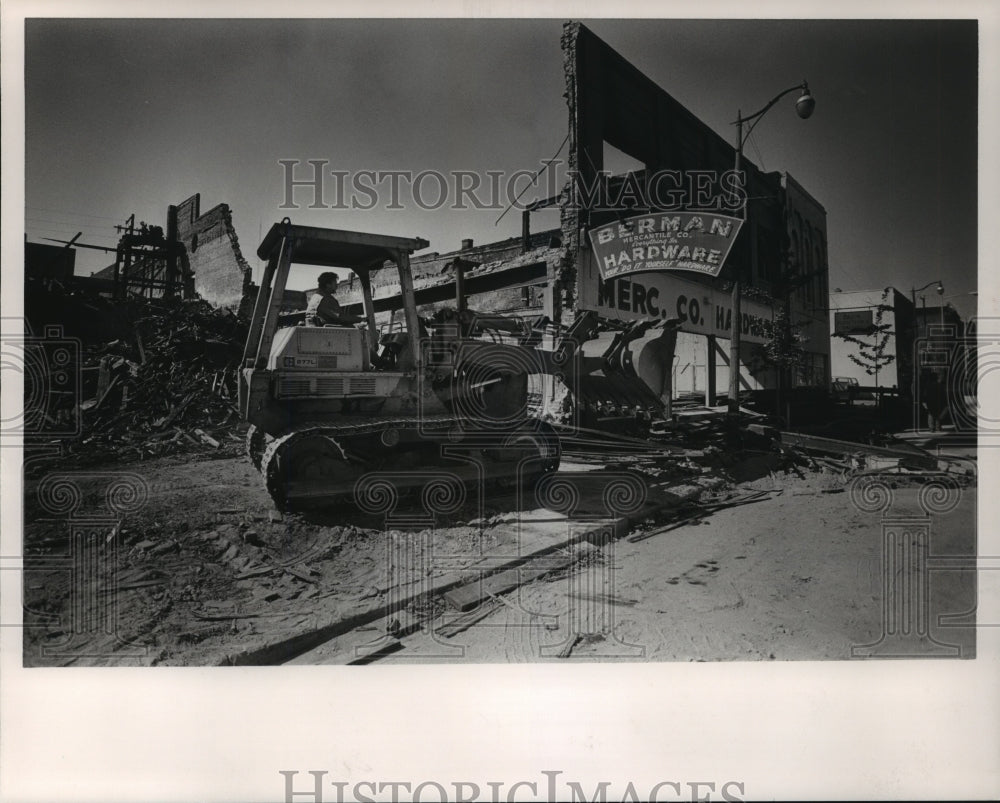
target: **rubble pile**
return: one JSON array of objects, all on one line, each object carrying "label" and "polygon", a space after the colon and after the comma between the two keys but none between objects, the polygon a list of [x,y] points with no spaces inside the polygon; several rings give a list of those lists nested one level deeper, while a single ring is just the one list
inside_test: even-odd
[{"label": "rubble pile", "polygon": [[129,304],[131,335],[89,348],[83,358],[84,394],[87,398],[81,405],[82,436],[70,443],[70,452],[111,453],[118,459],[143,458],[191,449],[217,449],[242,443],[242,437],[234,432],[238,425],[237,378],[247,326],[232,311],[215,309],[203,301],[153,301]]}]

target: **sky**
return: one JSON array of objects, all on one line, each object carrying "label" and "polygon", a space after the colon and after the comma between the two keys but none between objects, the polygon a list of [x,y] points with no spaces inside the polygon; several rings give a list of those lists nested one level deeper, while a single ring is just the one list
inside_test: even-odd
[{"label": "sky", "polygon": [[[114,246],[117,225],[131,214],[153,225],[165,225],[167,206],[200,192],[203,212],[223,201],[231,207],[242,250],[260,275],[255,249],[269,226],[287,215],[296,223],[424,237],[436,252],[455,250],[464,237],[483,243],[520,234],[520,213],[512,211],[496,223],[502,209],[418,209],[404,190],[399,209],[389,209],[385,192],[372,210],[310,208],[312,190],[294,189],[300,210],[281,209],[286,195],[284,160],[298,160],[297,180],[311,175],[308,159],[328,161],[327,170],[498,171],[507,179],[518,170],[534,172],[557,153],[568,131],[560,43],[562,20],[45,20],[28,20],[25,41],[25,229],[29,240],[68,239],[81,230],[83,243]],[[817,108],[807,122],[794,115],[794,94],[768,112],[746,145],[746,156],[761,168],[790,172],[827,210],[831,289],[911,288],[942,279],[946,297],[965,317],[974,311],[977,283],[977,23],[952,20],[602,20],[585,21],[589,28],[726,139],[734,142],[736,113],[756,111],[782,90],[808,79]],[[79,252],[78,273],[89,273],[113,261],[100,252]],[[533,216],[535,230],[558,226],[556,210]],[[437,183],[422,183],[424,199],[436,200]],[[335,187],[328,178],[323,201],[332,206]],[[292,286],[309,287],[312,275],[293,278]],[[544,187],[526,192],[527,199],[548,195]]]},{"label": "sky", "polygon": [[[496,226],[497,210],[284,210],[281,159],[325,159],[336,169],[531,170],[558,151],[568,126],[559,42],[562,19],[525,21],[104,21],[30,22],[25,37],[25,210],[9,190],[19,177],[6,161],[3,173],[4,321],[17,309],[9,277],[20,273],[17,226],[23,221],[29,241],[82,233],[86,242],[115,244],[114,226],[130,216],[163,226],[167,205],[201,192],[203,209],[229,203],[244,252],[251,261],[263,231],[287,214],[297,223],[424,237],[443,253],[469,237],[481,242],[517,235],[520,216],[511,212]],[[765,677],[742,666],[712,667],[711,678],[658,666],[645,675],[599,667],[531,677],[537,696],[526,695],[522,677],[477,668],[474,677],[433,668],[415,696],[406,674],[403,695],[376,680],[352,680],[349,697],[389,703],[353,717],[350,744],[334,755],[321,737],[300,745],[286,725],[288,710],[338,711],[327,676],[262,713],[259,701],[274,698],[274,676],[228,679],[241,698],[231,703],[201,672],[140,684],[130,670],[76,684],[19,684],[11,713],[72,710],[62,763],[38,749],[24,754],[18,781],[72,777],[77,789],[104,789],[112,776],[120,800],[138,783],[154,799],[193,782],[221,800],[277,776],[273,767],[325,767],[352,775],[391,766],[427,778],[426,755],[391,738],[422,714],[451,723],[437,700],[491,682],[474,711],[490,723],[488,766],[478,777],[507,777],[540,760],[589,778],[616,762],[648,779],[651,766],[667,766],[666,778],[739,778],[788,798],[857,777],[894,789],[974,788],[970,797],[988,797],[992,780],[989,728],[955,728],[953,712],[995,709],[981,675],[893,664],[837,667],[769,666]],[[968,315],[977,280],[977,108],[975,28],[950,22],[602,20],[587,21],[592,30],[730,142],[737,110],[755,111],[782,90],[807,78],[818,105],[808,122],[794,116],[792,94],[757,126],[746,155],[761,167],[791,172],[827,209],[831,288],[868,289],[893,284],[902,290],[943,279],[947,299]],[[38,6],[41,0],[3,2],[3,157],[21,159],[16,133],[21,84],[11,7]],[[638,700],[658,734],[660,721],[688,723],[677,738],[649,744],[630,695],[601,699],[611,677],[617,687],[662,690]],[[904,760],[940,731],[964,747],[965,764]],[[125,699],[139,715],[145,730],[126,745],[131,730],[101,728],[109,702]],[[982,137],[979,198],[991,204],[999,163],[990,139]],[[20,490],[16,449],[4,456],[4,510],[16,512]],[[535,700],[547,723],[526,740],[524,718],[511,717],[511,702]],[[980,232],[982,283],[988,285],[998,238],[987,216]],[[825,13],[884,14],[884,0],[822,5]],[[443,766],[464,767],[480,742],[451,740]],[[996,135],[997,29],[992,24],[987,79]],[[903,5],[937,15],[969,9],[963,0],[948,5],[909,0]],[[776,734],[801,732],[801,711],[807,711],[816,732],[786,749]],[[593,698],[611,726],[591,730],[579,700]],[[22,406],[15,379],[4,373],[4,416]],[[189,0],[154,6],[128,3],[119,8],[164,14],[196,5]],[[727,5],[737,14],[768,13],[768,0]],[[102,267],[110,258],[80,251],[82,273]],[[452,7],[488,14],[491,0],[461,0]],[[997,519],[992,494],[979,499],[984,523]],[[283,736],[279,752],[261,735],[261,721]],[[748,720],[763,735],[744,752],[744,725]],[[688,13],[717,13],[717,2],[683,5]],[[264,13],[295,13],[295,1],[264,6]],[[722,739],[689,738],[706,721]],[[64,14],[102,6],[60,0]],[[906,735],[904,742],[862,738],[857,733]],[[199,734],[227,747],[221,763]],[[979,463],[990,477],[996,461],[983,447]],[[597,12],[618,13],[622,4],[590,2]],[[319,734],[308,716],[293,733]],[[625,733],[623,750],[603,732]],[[215,0],[201,0],[198,13],[211,13]],[[988,404],[982,441],[990,441]],[[554,226],[553,211],[536,224]]]}]

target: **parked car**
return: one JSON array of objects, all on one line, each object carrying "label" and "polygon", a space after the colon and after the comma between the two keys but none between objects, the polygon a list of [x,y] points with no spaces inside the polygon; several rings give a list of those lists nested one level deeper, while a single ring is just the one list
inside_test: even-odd
[{"label": "parked car", "polygon": [[834,377],[831,384],[831,391],[833,398],[837,401],[850,403],[857,402],[861,402],[865,404],[873,404],[876,400],[873,393],[866,391],[861,391],[859,382],[856,378],[850,377]]}]

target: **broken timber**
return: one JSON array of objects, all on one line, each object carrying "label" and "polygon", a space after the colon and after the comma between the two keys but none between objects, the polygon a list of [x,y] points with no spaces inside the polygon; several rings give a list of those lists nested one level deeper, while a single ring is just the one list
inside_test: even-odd
[{"label": "broken timber", "polygon": [[476,608],[487,599],[498,596],[550,573],[568,568],[596,549],[592,544],[587,544],[580,542],[574,554],[552,558],[536,558],[521,566],[503,571],[485,578],[480,581],[457,587],[444,593],[444,599],[453,607],[464,612]]},{"label": "broken timber", "polygon": [[902,444],[891,447],[882,447],[849,441],[838,440],[800,433],[781,431],[781,442],[783,446],[788,446],[812,453],[842,455],[854,455],[861,454],[869,457],[893,459],[898,460],[900,465],[920,469],[936,470],[938,466],[937,458],[928,452],[910,444]]}]

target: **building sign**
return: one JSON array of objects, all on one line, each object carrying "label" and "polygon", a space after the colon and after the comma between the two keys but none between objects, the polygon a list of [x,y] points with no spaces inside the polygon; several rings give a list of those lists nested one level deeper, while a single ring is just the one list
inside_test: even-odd
[{"label": "building sign", "polygon": [[703,212],[671,212],[642,215],[592,229],[589,234],[601,276],[604,280],[642,272],[688,270],[717,278],[743,222],[739,218]]},{"label": "building sign", "polygon": [[[601,317],[625,321],[676,318],[680,320],[682,331],[708,335],[718,335],[727,339],[731,336],[732,318],[731,296],[706,285],[683,279],[672,273],[648,273],[633,277],[602,279],[593,261],[585,258],[582,265],[578,304],[579,308],[595,310]],[[767,343],[766,330],[773,317],[772,308],[743,297],[741,304],[741,333],[744,341],[759,344]]]},{"label": "building sign", "polygon": [[834,312],[834,334],[867,335],[872,333],[874,325],[873,310],[867,309],[858,311]]}]

